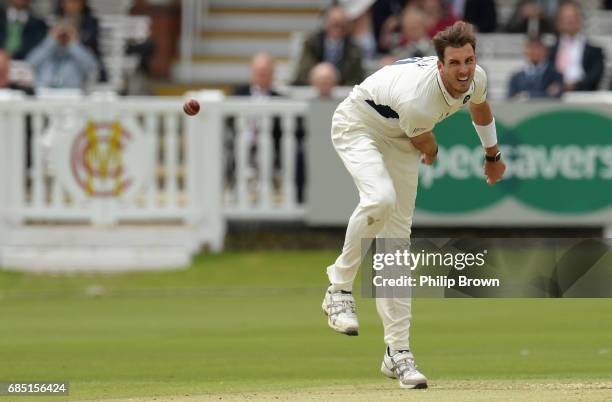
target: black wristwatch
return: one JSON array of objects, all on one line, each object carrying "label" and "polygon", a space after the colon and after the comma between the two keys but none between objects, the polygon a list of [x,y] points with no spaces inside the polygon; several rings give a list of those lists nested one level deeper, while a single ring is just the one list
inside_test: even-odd
[{"label": "black wristwatch", "polygon": [[501,160],[501,151],[498,151],[494,156],[490,156],[485,154],[485,160],[488,162],[496,162],[500,160]]}]

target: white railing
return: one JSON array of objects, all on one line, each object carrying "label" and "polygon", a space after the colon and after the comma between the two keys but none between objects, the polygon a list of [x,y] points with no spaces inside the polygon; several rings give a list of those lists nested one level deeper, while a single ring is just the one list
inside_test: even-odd
[{"label": "white railing", "polygon": [[[0,247],[10,230],[58,227],[77,224],[81,228],[105,228],[104,243],[108,244],[108,230],[154,224],[162,225],[159,234],[163,238],[163,225],[173,228],[182,227],[195,234],[197,245],[209,244],[214,251],[222,249],[227,219],[270,220],[302,220],[306,209],[298,200],[296,164],[298,150],[304,146],[296,137],[297,128],[304,129],[308,103],[304,101],[212,97],[204,93],[192,93],[202,103],[199,116],[189,117],[182,112],[183,99],[173,98],[65,97],[38,99],[13,98],[0,101],[0,129],[3,134],[3,145],[0,150]],[[18,247],[28,246],[27,235],[20,231]],[[33,247],[46,247],[43,234],[39,234]],[[234,161],[235,169],[224,169],[228,161]],[[72,240],[49,242],[70,245]],[[117,246],[123,246],[121,238],[116,238]],[[228,124],[229,117],[233,119],[232,130]],[[280,160],[280,166],[275,166],[274,159]],[[273,137],[274,127],[280,136]],[[258,134],[252,137],[254,126]]]},{"label": "white railing", "polygon": [[124,223],[171,223],[203,228],[202,236],[216,248],[221,248],[225,224],[221,212],[219,168],[217,161],[221,148],[218,136],[202,137],[202,120],[187,118],[182,111],[182,99],[139,98],[121,98],[98,100],[91,98],[51,100],[22,100],[3,102],[0,117],[4,138],[0,165],[3,194],[0,198],[2,218],[14,225],[49,223],[77,223],[109,226]]},{"label": "white railing", "polygon": [[[296,176],[296,163],[299,144],[296,135],[298,130],[297,119],[306,115],[308,102],[284,100],[261,100],[246,98],[227,98],[223,101],[203,104],[204,136],[221,135],[226,146],[218,162],[219,166],[235,165],[234,169],[227,169],[223,172],[224,212],[228,219],[302,219],[305,211],[303,205],[298,202]],[[280,134],[278,155],[274,148],[273,130],[275,123]],[[280,159],[280,169],[275,169],[274,158]],[[228,123],[233,118],[233,125]]]}]

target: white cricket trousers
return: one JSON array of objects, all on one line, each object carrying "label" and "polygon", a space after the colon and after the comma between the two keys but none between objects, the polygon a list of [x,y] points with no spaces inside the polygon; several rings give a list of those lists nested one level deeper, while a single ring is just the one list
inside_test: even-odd
[{"label": "white cricket trousers", "polygon": [[[332,142],[342,161],[353,178],[359,192],[360,201],[349,220],[342,252],[333,265],[327,268],[328,277],[335,290],[352,291],[353,283],[362,259],[362,246],[369,247],[363,240],[377,238],[409,239],[415,203],[418,178],[419,153],[406,136],[399,138],[388,137],[381,133],[384,128],[375,116],[371,116],[355,105],[355,101],[348,98],[340,104],[333,116],[332,123]],[[384,341],[391,348],[397,350],[409,349],[409,328],[411,316],[411,298],[376,298],[377,310],[384,327]]]}]

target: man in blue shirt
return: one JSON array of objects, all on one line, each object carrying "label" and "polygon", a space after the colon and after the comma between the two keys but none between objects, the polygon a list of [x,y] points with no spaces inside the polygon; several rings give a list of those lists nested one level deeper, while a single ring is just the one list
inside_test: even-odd
[{"label": "man in blue shirt", "polygon": [[527,40],[524,51],[527,61],[527,66],[522,70],[512,75],[509,85],[508,98],[559,98],[562,92],[563,82],[563,76],[556,70],[554,65],[549,61],[547,49],[538,37],[532,37]]},{"label": "man in blue shirt", "polygon": [[32,66],[35,72],[35,79],[36,87],[70,89],[84,89],[89,78],[94,76],[97,70],[98,63],[94,53],[79,42],[77,30],[73,26],[60,24],[53,28],[47,38],[28,55],[27,60]]}]

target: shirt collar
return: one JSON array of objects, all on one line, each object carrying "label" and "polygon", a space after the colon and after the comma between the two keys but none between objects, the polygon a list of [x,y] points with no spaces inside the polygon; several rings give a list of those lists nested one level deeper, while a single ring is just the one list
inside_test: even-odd
[{"label": "shirt collar", "polygon": [[581,43],[586,41],[586,37],[585,35],[581,33],[577,33],[577,34],[572,37],[573,36],[565,35],[561,35],[560,40],[561,43],[565,43],[574,45],[581,44]]},{"label": "shirt collar", "polygon": [[251,96],[256,97],[266,97],[270,96],[270,91],[269,89],[265,89],[255,85],[251,85]]},{"label": "shirt collar", "polygon": [[466,92],[461,94],[458,98],[454,98],[448,91],[445,86],[440,75],[440,71],[437,71],[436,74],[437,83],[448,106],[452,106],[456,103],[460,101],[464,101],[465,98],[473,93],[475,88],[475,84],[473,78],[469,88]]}]

